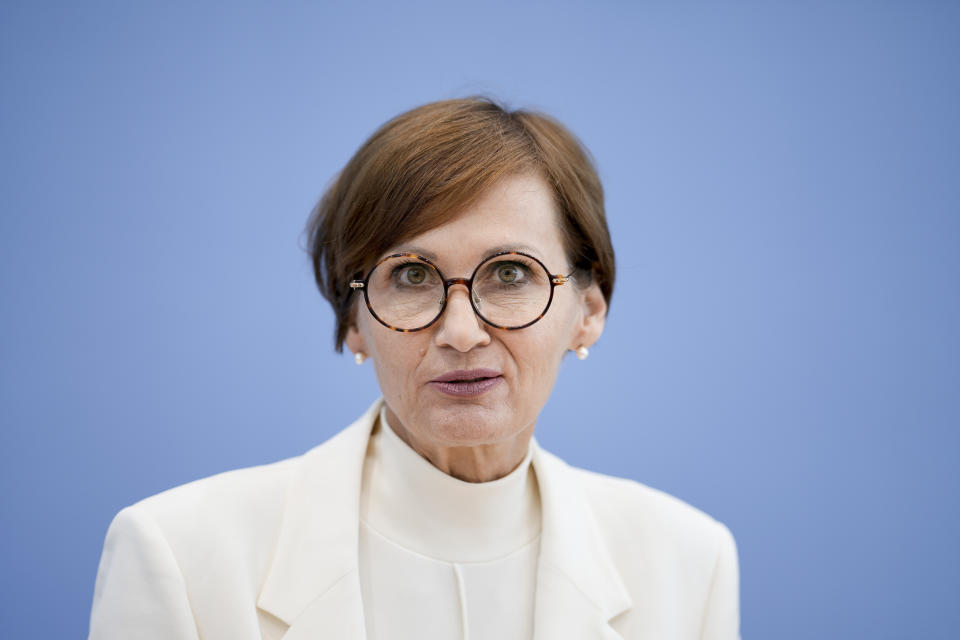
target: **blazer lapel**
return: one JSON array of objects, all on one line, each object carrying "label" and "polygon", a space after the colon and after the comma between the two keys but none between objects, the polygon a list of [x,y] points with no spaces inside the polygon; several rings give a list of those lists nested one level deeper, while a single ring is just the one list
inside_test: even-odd
[{"label": "blazer lapel", "polygon": [[586,495],[573,470],[562,460],[540,448],[534,439],[533,462],[540,490],[543,523],[535,609],[534,640],[565,638],[616,640],[622,638],[609,624],[609,620],[633,607],[631,599],[599,534],[597,525]]},{"label": "blazer lapel", "polygon": [[365,633],[361,591],[358,572],[358,514],[362,468],[371,431],[382,403],[378,400],[353,424],[323,444],[306,453],[292,480],[274,558],[258,600],[258,607],[289,625],[283,640],[335,638],[339,640],[363,640]]}]

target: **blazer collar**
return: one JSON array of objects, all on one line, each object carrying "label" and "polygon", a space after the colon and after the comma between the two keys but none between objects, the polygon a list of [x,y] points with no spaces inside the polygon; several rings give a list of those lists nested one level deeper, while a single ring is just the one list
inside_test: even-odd
[{"label": "blazer collar", "polygon": [[[379,398],[359,419],[331,439],[305,454],[291,481],[275,554],[258,600],[258,607],[289,625],[284,640],[314,637],[335,637],[347,640],[364,640],[365,634],[358,564],[359,503],[362,468],[371,432],[383,401]],[[562,637],[619,639],[607,622],[632,606],[631,600],[601,539],[590,506],[574,471],[558,458],[539,448],[534,438],[532,459],[541,495],[543,522],[537,584],[535,623],[535,640]]]},{"label": "blazer collar", "polygon": [[541,640],[557,638],[612,639],[621,637],[607,624],[611,619],[631,608],[633,604],[601,537],[597,523],[577,473],[559,458],[540,448],[534,439],[533,463],[540,491],[543,523],[537,583],[534,639]]}]

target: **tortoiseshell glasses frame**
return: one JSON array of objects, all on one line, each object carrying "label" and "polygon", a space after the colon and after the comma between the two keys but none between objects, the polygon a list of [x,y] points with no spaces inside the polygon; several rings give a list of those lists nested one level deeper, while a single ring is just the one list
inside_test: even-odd
[{"label": "tortoiseshell glasses frame", "polygon": [[[504,251],[490,255],[479,263],[469,278],[454,278],[446,279],[437,265],[429,259],[421,255],[413,253],[394,253],[384,257],[372,267],[364,278],[351,280],[349,286],[353,292],[362,288],[368,312],[382,325],[397,332],[409,333],[425,329],[436,323],[445,311],[449,297],[448,292],[451,286],[459,284],[466,286],[472,308],[478,317],[491,327],[510,331],[522,329],[533,325],[545,316],[551,306],[554,295],[554,289],[573,279],[573,273],[567,275],[559,274],[552,274],[542,261],[531,255],[517,251]],[[477,299],[473,287],[474,279],[481,268],[492,260],[512,255],[518,256],[532,261],[541,267],[547,276],[550,285],[549,294],[544,308],[534,319],[517,326],[508,326],[490,321],[477,307]],[[370,287],[370,279],[376,268],[385,262],[397,258],[408,258],[423,262],[436,271],[443,285],[443,298],[437,314],[430,322],[416,328],[400,328],[392,325],[378,315],[371,304],[369,295]]]}]

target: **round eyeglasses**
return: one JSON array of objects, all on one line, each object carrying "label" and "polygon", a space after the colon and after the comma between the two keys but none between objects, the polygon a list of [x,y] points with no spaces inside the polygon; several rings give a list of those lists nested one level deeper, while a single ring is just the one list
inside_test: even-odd
[{"label": "round eyeglasses", "polygon": [[362,289],[367,307],[375,319],[388,328],[402,332],[412,332],[427,328],[438,320],[446,307],[449,287],[460,284],[466,287],[473,310],[487,324],[499,329],[516,330],[531,326],[545,315],[553,299],[554,288],[572,279],[572,275],[553,275],[539,259],[521,252],[508,251],[494,254],[482,261],[474,270],[470,278],[445,279],[437,266],[425,257],[411,253],[395,253],[380,259],[363,280],[352,280],[349,284],[352,290]]}]

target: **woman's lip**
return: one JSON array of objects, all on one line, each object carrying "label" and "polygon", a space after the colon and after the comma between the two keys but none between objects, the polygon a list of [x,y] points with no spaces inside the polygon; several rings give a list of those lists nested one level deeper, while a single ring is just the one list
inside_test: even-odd
[{"label": "woman's lip", "polygon": [[460,379],[448,381],[443,381],[435,380],[428,383],[433,388],[447,395],[459,397],[473,397],[481,395],[489,391],[499,385],[503,380],[502,376],[498,375],[494,377],[481,377],[477,379],[464,380]]},{"label": "woman's lip", "polygon": [[441,375],[430,381],[432,383],[437,383],[456,382],[461,383],[465,381],[471,381],[494,378],[500,378],[501,372],[490,369],[478,368],[467,370],[457,370],[449,371]]}]

